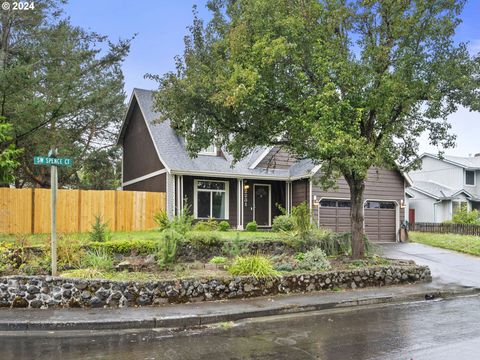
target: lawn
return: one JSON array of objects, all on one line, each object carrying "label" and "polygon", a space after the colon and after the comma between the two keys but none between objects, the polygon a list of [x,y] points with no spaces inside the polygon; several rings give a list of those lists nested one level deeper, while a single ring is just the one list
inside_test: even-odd
[{"label": "lawn", "polygon": [[420,243],[437,247],[461,252],[473,255],[480,256],[480,237],[476,236],[452,234],[429,233],[421,232],[410,232],[409,237],[411,242]]}]

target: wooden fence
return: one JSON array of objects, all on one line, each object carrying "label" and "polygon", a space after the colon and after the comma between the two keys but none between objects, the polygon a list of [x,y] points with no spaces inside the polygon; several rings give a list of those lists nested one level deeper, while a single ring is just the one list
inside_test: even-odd
[{"label": "wooden fence", "polygon": [[414,223],[409,225],[409,229],[412,231],[426,232],[439,233],[450,233],[466,235],[471,235],[480,236],[480,225],[467,224],[431,223]]},{"label": "wooden fence", "polygon": [[[103,221],[107,222],[111,231],[128,231],[147,230],[155,227],[153,215],[158,212],[165,209],[165,193],[107,190],[103,191],[85,190],[59,190],[57,201],[57,232],[85,232],[90,230],[96,216],[101,216]],[[21,234],[30,234],[49,233],[51,217],[50,204],[50,189],[20,189],[0,188],[0,233]]]}]

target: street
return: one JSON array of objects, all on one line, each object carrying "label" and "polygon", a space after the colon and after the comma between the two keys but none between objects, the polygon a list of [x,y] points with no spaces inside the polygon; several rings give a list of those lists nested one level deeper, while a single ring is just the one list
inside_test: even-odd
[{"label": "street", "polygon": [[121,360],[134,359],[314,359],[370,360],[379,359],[474,359],[480,355],[480,297],[473,296],[448,300],[430,301],[396,305],[332,310],[253,320],[224,324],[215,328],[185,331],[178,333],[160,331],[67,332],[3,332],[0,337],[0,359],[117,359]]}]

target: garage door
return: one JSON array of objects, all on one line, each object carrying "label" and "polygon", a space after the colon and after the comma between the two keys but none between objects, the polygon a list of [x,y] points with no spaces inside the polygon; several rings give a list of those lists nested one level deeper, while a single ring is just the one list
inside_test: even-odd
[{"label": "garage door", "polygon": [[[365,205],[365,231],[370,241],[390,241],[394,242],[396,240],[395,211],[395,203],[384,201],[367,201]],[[320,201],[319,226],[328,228],[336,232],[350,232],[350,201],[338,199],[324,199]]]}]

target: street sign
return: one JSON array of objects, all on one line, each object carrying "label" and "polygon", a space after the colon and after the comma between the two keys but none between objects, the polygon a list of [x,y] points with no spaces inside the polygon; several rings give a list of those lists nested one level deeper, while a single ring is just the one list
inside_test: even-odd
[{"label": "street sign", "polygon": [[60,158],[41,156],[35,156],[34,159],[34,165],[56,166],[68,166],[68,167],[73,165],[73,160],[70,158]]}]

